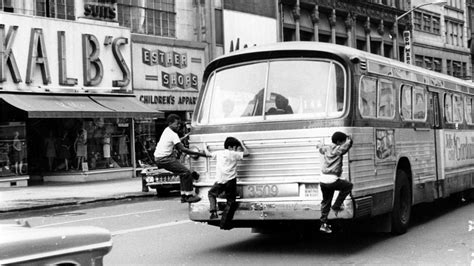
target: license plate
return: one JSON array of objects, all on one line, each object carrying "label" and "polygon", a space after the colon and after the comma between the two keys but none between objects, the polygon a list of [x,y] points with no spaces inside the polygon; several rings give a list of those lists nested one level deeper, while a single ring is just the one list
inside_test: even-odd
[{"label": "license plate", "polygon": [[298,183],[293,184],[264,184],[248,185],[244,185],[240,187],[239,195],[243,198],[261,198],[282,197],[299,196]]},{"label": "license plate", "polygon": [[306,184],[305,187],[305,197],[317,197],[319,194],[319,185],[315,184]]},{"label": "license plate", "polygon": [[180,181],[179,176],[175,175],[162,175],[164,176],[159,176],[155,177],[155,182],[158,183],[175,183]]}]

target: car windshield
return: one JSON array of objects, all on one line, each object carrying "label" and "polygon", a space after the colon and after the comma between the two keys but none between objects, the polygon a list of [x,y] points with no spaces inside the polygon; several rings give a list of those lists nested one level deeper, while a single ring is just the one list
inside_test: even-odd
[{"label": "car windshield", "polygon": [[214,72],[208,80],[197,119],[197,124],[215,124],[243,122],[265,120],[291,120],[315,118],[319,119],[332,118],[342,115],[344,106],[346,77],[345,72],[341,65],[333,61],[325,60],[304,60],[287,59],[253,63],[225,68]]}]

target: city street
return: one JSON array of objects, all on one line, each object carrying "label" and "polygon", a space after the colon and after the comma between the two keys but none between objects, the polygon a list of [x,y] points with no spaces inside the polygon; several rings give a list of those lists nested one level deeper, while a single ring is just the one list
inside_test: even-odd
[{"label": "city street", "polygon": [[135,265],[140,264],[183,265],[250,264],[257,265],[276,264],[280,265],[301,264],[365,264],[472,265],[474,258],[474,231],[471,226],[474,219],[474,203],[470,202],[455,206],[444,201],[417,207],[408,233],[398,236],[380,233],[350,232],[325,235],[314,233],[306,237],[299,234],[271,234],[267,235],[251,233],[250,229],[235,229],[228,231],[223,231],[218,228],[190,221],[187,215],[187,205],[179,203],[179,199],[175,196],[166,198],[150,198],[97,203],[79,207],[62,208],[22,213],[13,217],[4,218],[0,223],[12,223],[16,219],[26,219],[32,227],[45,227],[91,225],[107,228],[113,234],[113,249],[104,259],[105,265]]}]

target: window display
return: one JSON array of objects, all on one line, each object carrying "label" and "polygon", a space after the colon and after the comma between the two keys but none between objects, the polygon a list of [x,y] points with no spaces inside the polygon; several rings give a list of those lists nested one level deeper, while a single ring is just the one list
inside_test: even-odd
[{"label": "window display", "polygon": [[9,176],[23,175],[27,174],[27,153],[25,137],[26,137],[26,133],[25,124],[21,122],[8,122],[0,124],[0,177]]},{"label": "window display", "polygon": [[157,143],[156,136],[156,129],[154,120],[150,119],[145,119],[141,120],[135,120],[135,144],[136,164],[139,168],[143,163],[147,164],[151,164],[153,160],[153,154]]},{"label": "window display", "polygon": [[34,171],[43,173],[73,171],[90,171],[102,169],[128,167],[132,166],[130,159],[130,139],[132,118],[89,118],[81,119],[69,118],[71,119],[62,118],[60,119],[32,119],[29,132],[32,132],[32,150],[39,154],[32,159],[34,162]]}]

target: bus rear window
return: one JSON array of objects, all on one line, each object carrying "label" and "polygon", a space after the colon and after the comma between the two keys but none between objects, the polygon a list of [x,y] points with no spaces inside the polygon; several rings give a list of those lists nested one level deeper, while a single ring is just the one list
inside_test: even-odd
[{"label": "bus rear window", "polygon": [[216,124],[264,120],[285,119],[333,118],[342,115],[344,107],[346,74],[343,68],[337,63],[330,61],[296,60],[275,60],[231,67],[216,71],[208,81],[199,112],[198,124]]}]

